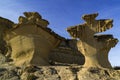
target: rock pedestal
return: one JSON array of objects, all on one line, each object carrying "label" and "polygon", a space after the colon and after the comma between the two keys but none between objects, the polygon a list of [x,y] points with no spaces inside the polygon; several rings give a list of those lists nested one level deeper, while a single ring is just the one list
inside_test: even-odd
[{"label": "rock pedestal", "polygon": [[77,44],[79,50],[85,57],[85,62],[84,67],[96,67],[111,68],[111,66],[108,60],[108,53],[112,47],[113,47],[117,44],[118,40],[111,35],[98,35],[95,33],[102,32],[103,32],[112,27],[112,22],[114,21],[109,19],[105,19],[95,20],[95,18],[99,15],[96,13],[94,14],[84,15],[82,18],[86,21],[85,23],[80,25],[74,26],[67,28],[67,30],[73,38],[78,38],[79,40]]}]

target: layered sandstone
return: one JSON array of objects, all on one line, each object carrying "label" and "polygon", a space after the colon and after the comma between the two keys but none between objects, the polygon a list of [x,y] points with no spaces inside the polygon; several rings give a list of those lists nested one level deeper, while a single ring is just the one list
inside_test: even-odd
[{"label": "layered sandstone", "polygon": [[[36,12],[25,12],[24,15],[26,16],[20,16],[19,18],[19,22],[16,24],[13,22],[7,19],[0,17],[0,80],[119,80],[120,78],[120,71],[118,66],[114,69],[107,69],[112,67],[108,60],[108,53],[112,47],[114,47],[117,43],[119,41],[110,34],[97,34],[95,33],[102,32],[103,32],[112,27],[112,20],[108,19],[96,20],[95,18],[99,15],[97,14],[93,14],[85,15],[82,17],[86,22],[83,24],[75,26],[73,26],[67,29],[67,30],[74,39],[66,39],[60,36],[55,33],[49,28],[46,26],[50,24],[47,20],[43,19],[41,15]],[[74,65],[74,64],[78,64],[79,65]]]},{"label": "layered sandstone", "polygon": [[16,24],[13,22],[7,19],[0,17],[0,30],[1,28],[0,37],[0,50],[3,55],[3,56],[7,57],[8,61],[12,61],[13,63],[14,64],[18,66],[31,64],[36,65],[49,65],[49,63],[53,62],[57,62],[51,65],[58,65],[58,63],[62,63],[69,64],[78,64],[82,65],[84,62],[84,56],[78,51],[77,46],[77,40],[75,39],[66,39],[60,36],[47,27],[49,24],[49,22],[47,20],[43,19],[41,15],[36,12],[24,12],[24,16],[20,16],[18,20],[19,22]]},{"label": "layered sandstone", "polygon": [[58,47],[52,50],[50,56],[49,54],[49,59],[53,61],[56,66],[57,64],[55,63],[58,63],[63,64],[63,63],[67,65],[71,64],[75,64],[82,65],[84,64],[85,60],[84,56],[82,55],[80,51],[78,51],[77,46],[77,40],[75,39],[64,39],[66,40],[62,40],[62,41]]},{"label": "layered sandstone", "polygon": [[77,44],[79,50],[85,57],[85,62],[84,66],[87,67],[96,67],[111,68],[111,65],[108,60],[108,53],[112,47],[113,47],[117,44],[118,40],[111,35],[96,35],[96,33],[101,32],[103,32],[111,28],[112,28],[113,24],[112,25],[113,20],[109,19],[102,19],[98,20],[94,19],[99,15],[96,13],[95,14],[91,14],[85,15],[81,18],[86,21],[84,24],[79,24],[81,25],[74,26],[67,28],[67,30],[73,38],[78,38],[79,40]]},{"label": "layered sandstone", "polygon": [[52,30],[47,27],[47,25],[50,23],[46,20],[42,19],[42,17],[36,12],[26,12],[24,13],[25,17],[21,16],[19,18],[19,23],[14,25],[12,29],[6,31],[6,35],[5,40],[6,40],[8,45],[11,47],[11,51],[9,51],[9,55],[11,56],[11,59],[13,59],[15,65],[19,66],[24,64],[25,65],[31,64],[36,65],[49,65],[49,62],[48,55],[52,49],[53,49],[58,46],[62,39],[63,38],[53,32]]}]

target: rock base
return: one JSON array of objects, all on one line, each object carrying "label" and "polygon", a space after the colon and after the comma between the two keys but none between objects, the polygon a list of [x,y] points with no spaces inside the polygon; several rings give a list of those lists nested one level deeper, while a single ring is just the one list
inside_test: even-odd
[{"label": "rock base", "polygon": [[21,67],[23,68],[13,66],[11,65],[5,64],[0,67],[0,80],[120,80],[120,70],[106,69],[94,68],[90,67],[92,68],[84,68],[81,66],[35,66]]}]

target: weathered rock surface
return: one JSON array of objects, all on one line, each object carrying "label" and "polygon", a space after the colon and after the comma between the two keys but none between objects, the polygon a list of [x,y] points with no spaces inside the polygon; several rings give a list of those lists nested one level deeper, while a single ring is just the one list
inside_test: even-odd
[{"label": "weathered rock surface", "polygon": [[[110,35],[93,35],[98,32],[102,32],[112,27],[112,20],[95,20],[98,14],[95,14],[85,15],[82,17],[86,22],[86,23],[72,27],[68,28],[68,31],[73,38],[79,38],[79,42],[77,39],[66,39],[54,33],[50,28],[46,27],[50,24],[47,20],[43,19],[41,15],[36,12],[24,12],[24,16],[20,16],[19,18],[19,22],[16,24],[9,20],[4,18],[0,17],[0,80],[120,80],[120,70],[117,66],[116,70],[112,69],[108,69],[106,68],[111,68],[111,66],[108,60],[108,54],[109,50],[117,44],[118,40],[112,37],[114,36]],[[85,66],[82,66],[84,63],[85,62]]]},{"label": "weathered rock surface", "polygon": [[93,67],[88,68],[84,68],[81,66],[33,66],[23,67],[19,68],[21,67],[16,67],[11,65],[7,65],[5,64],[0,67],[0,80],[120,80],[120,70],[106,69],[95,68]]},{"label": "weathered rock surface", "polygon": [[4,64],[5,63],[7,59],[4,55],[0,53],[0,64]]},{"label": "weathered rock surface", "polygon": [[[71,39],[69,40],[64,38],[60,36],[54,32],[49,28],[46,26],[50,23],[47,20],[43,19],[41,15],[39,13],[35,12],[24,12],[24,15],[26,16],[20,16],[19,18],[19,22],[16,24],[15,25],[12,21],[2,18],[1,19],[1,23],[4,22],[3,26],[7,27],[11,27],[7,29],[5,29],[5,36],[0,38],[5,40],[0,40],[3,41],[0,43],[2,43],[0,47],[1,51],[5,53],[4,55],[7,57],[8,57],[13,60],[14,64],[18,66],[33,64],[36,65],[50,65],[49,63],[49,59],[54,62],[66,63],[73,64],[80,64],[80,65],[84,64],[84,56],[78,51],[76,43],[77,43],[77,40]],[[5,20],[9,23],[7,24],[6,22],[5,24]],[[2,42],[4,41],[4,43]]]},{"label": "weathered rock surface", "polygon": [[46,20],[42,19],[42,17],[36,12],[26,12],[24,13],[25,17],[21,16],[19,18],[19,22],[13,26],[13,28],[6,31],[5,40],[7,43],[11,48],[11,52],[9,54],[11,59],[13,59],[14,64],[18,66],[33,64],[34,65],[49,65],[49,61],[48,56],[51,50],[57,47],[60,43],[62,39],[62,37],[61,37],[55,33],[49,28],[46,26],[50,23]]},{"label": "weathered rock surface", "polygon": [[85,59],[83,55],[82,56],[81,52],[78,51],[77,47],[76,43],[77,45],[77,40],[75,39],[65,39],[67,40],[63,40],[57,48],[53,49],[50,55],[49,54],[49,59],[53,61],[54,62],[64,63],[71,64],[76,64],[83,65],[85,61]]},{"label": "weathered rock surface", "polygon": [[95,19],[98,15],[98,13],[94,13],[96,14],[92,14],[84,15],[82,18],[85,22],[82,24],[74,26],[67,28],[67,30],[73,38],[78,38],[79,40],[77,44],[78,49],[85,57],[85,62],[84,66],[87,67],[99,67],[108,68],[112,68],[112,67],[108,60],[108,54],[111,48],[116,47],[114,46],[118,43],[118,39],[113,37],[112,35],[107,35],[105,34],[99,35],[96,33],[103,32],[104,32],[109,29],[112,28],[113,24],[112,25],[113,21],[114,20],[108,19],[101,19],[97,20]]}]

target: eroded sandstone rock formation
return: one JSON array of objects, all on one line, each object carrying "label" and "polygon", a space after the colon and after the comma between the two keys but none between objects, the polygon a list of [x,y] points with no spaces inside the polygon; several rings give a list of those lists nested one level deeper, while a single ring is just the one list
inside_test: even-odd
[{"label": "eroded sandstone rock formation", "polygon": [[52,50],[52,51],[49,56],[49,59],[56,63],[64,64],[65,65],[69,65],[74,64],[77,65],[75,64],[82,65],[83,65],[85,61],[85,59],[83,55],[82,55],[80,51],[78,51],[77,44],[77,40],[75,39],[65,39],[64,41],[63,39],[59,46]]},{"label": "eroded sandstone rock formation", "polygon": [[94,19],[98,16],[98,13],[94,13],[96,14],[91,14],[85,15],[81,18],[86,21],[84,24],[79,24],[81,25],[74,26],[67,28],[67,30],[73,38],[78,38],[79,40],[77,44],[79,50],[85,57],[85,62],[84,66],[87,67],[96,67],[111,68],[111,66],[108,60],[108,53],[112,47],[113,47],[117,44],[118,40],[111,35],[107,35],[103,34],[102,35],[98,34],[95,33],[103,32],[111,28],[112,28],[113,24],[112,25],[113,20],[109,19],[102,19],[98,20]]},{"label": "eroded sandstone rock formation", "polygon": [[42,19],[42,17],[36,12],[25,12],[24,15],[26,16],[20,16],[19,19],[19,23],[14,25],[13,28],[6,31],[6,35],[5,39],[7,42],[7,43],[11,48],[11,54],[9,50],[9,54],[11,57],[11,59],[13,59],[15,65],[19,66],[24,64],[25,65],[31,64],[36,65],[49,65],[48,55],[52,49],[53,49],[58,46],[62,39],[63,38],[53,32],[52,30],[47,27],[47,25],[50,23],[46,20]]},{"label": "eroded sandstone rock formation", "polygon": [[[92,14],[83,16],[83,18],[86,22],[86,23],[79,25],[71,27],[67,29],[70,34],[74,39],[66,39],[56,34],[50,29],[46,26],[50,23],[46,20],[42,19],[42,16],[40,15],[36,12],[25,12],[24,15],[26,16],[20,16],[19,19],[19,23],[16,24],[9,20],[4,18],[0,17],[0,80],[119,80],[120,78],[120,72],[119,68],[115,68],[119,70],[109,69],[105,69],[107,68],[111,68],[111,66],[108,60],[108,54],[109,50],[117,44],[118,40],[115,38],[110,34],[104,35],[106,34],[99,35],[95,33],[102,32],[112,27],[112,20],[107,19],[105,20],[95,20],[95,18],[99,14]],[[53,64],[56,66],[43,66],[45,65],[49,65],[49,60],[52,60],[55,62],[61,63],[59,67],[58,64]],[[84,55],[85,57],[85,62],[84,66],[86,67],[81,66],[84,62]],[[73,65],[74,63],[80,65]],[[68,65],[69,64],[71,66],[66,66],[66,64]],[[83,55],[81,53],[82,51]],[[65,65],[63,64],[66,63]],[[49,55],[49,59],[48,58]]]},{"label": "eroded sandstone rock formation", "polygon": [[82,65],[84,62],[84,56],[78,51],[77,46],[77,40],[73,39],[69,39],[69,40],[62,37],[53,32],[50,28],[46,27],[50,24],[49,23],[47,20],[43,19],[41,15],[36,12],[24,12],[24,16],[20,16],[18,20],[20,21],[16,24],[13,22],[7,19],[0,17],[0,54],[2,55],[0,59],[3,62],[7,61],[5,60],[13,62],[14,65],[19,66],[31,64],[34,65],[49,65],[49,62],[51,65],[51,61],[54,62],[54,65],[58,65],[58,63],[66,63],[63,65],[70,64],[78,64]]},{"label": "eroded sandstone rock formation", "polygon": [[[103,32],[112,27],[112,23],[113,21],[109,19],[104,19],[98,20],[94,19],[99,15],[97,14],[93,14],[85,15],[82,17],[86,22],[83,24],[75,26],[73,26],[67,29],[67,30],[74,39],[66,39],[54,33],[50,28],[46,27],[50,24],[47,20],[43,19],[41,15],[36,12],[24,12],[24,16],[20,16],[19,18],[19,22],[16,24],[13,22],[7,19],[0,17],[0,53],[4,56],[8,58],[13,60],[14,64],[18,66],[31,64],[34,65],[49,65],[49,61],[51,60],[58,63],[77,64],[81,65],[85,62],[84,66],[87,67],[98,67],[111,68],[111,66],[108,60],[108,54],[109,50],[117,44],[118,40],[115,38],[110,34],[105,35],[105,34],[99,35],[95,33],[102,32]],[[4,58],[3,62],[6,60]]]}]

